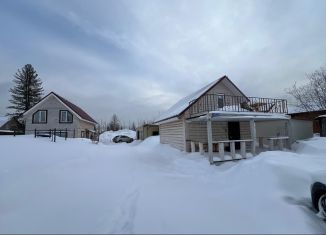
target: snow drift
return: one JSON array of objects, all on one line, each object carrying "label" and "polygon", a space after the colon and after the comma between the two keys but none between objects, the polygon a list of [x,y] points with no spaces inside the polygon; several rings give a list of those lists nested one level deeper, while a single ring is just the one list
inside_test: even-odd
[{"label": "snow drift", "polygon": [[136,139],[136,132],[132,130],[126,129],[122,129],[124,130],[112,131],[107,131],[103,133],[99,136],[99,141],[103,143],[111,143],[114,137],[120,135],[124,135],[134,139]]},{"label": "snow drift", "polygon": [[50,142],[48,138],[34,138],[30,136],[2,136],[0,140],[0,189],[0,233],[159,233],[326,233],[325,223],[319,219],[311,209],[310,196],[310,186],[314,173],[326,169],[326,155],[316,153],[316,149],[321,152],[326,150],[326,138],[316,138],[298,143],[296,152],[265,152],[251,159],[227,163],[217,166],[210,166],[206,158],[196,153],[187,154],[159,143],[159,137],[151,137],[136,145],[96,145],[85,139],[70,139],[66,141],[58,137],[57,143]]}]

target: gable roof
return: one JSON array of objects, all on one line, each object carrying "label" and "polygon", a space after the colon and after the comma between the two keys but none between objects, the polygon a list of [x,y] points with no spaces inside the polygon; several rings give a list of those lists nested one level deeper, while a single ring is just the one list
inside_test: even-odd
[{"label": "gable roof", "polygon": [[178,116],[185,112],[189,107],[203,96],[208,92],[215,86],[223,80],[226,79],[245,97],[246,97],[240,89],[225,75],[214,81],[209,84],[185,97],[180,100],[161,115],[155,120],[155,123],[167,120]]},{"label": "gable roof", "polygon": [[60,101],[69,109],[74,113],[82,120],[96,124],[97,124],[97,122],[81,108],[59,95],[54,92],[50,92],[49,94],[44,97],[36,104],[31,108],[24,113],[22,114],[24,115],[36,107],[45,100],[52,95],[54,96]]}]

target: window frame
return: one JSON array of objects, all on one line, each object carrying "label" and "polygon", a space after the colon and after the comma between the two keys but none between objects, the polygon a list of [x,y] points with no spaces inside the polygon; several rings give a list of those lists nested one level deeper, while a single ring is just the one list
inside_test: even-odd
[{"label": "window frame", "polygon": [[[63,123],[64,124],[69,123],[73,123],[73,114],[68,110],[59,110],[59,123]],[[62,121],[61,118],[62,117],[61,114],[62,112],[66,112],[67,114],[66,119],[67,121]],[[68,121],[68,113],[69,115],[70,113],[72,118],[71,121]]]},{"label": "window frame", "polygon": [[[32,118],[32,124],[47,124],[48,110],[42,110],[41,109],[37,110],[37,111],[33,113]],[[45,121],[43,122],[38,121],[40,120],[36,121],[35,122],[35,118],[34,118],[36,113],[37,113],[39,112],[45,112]]]},{"label": "window frame", "polygon": [[[217,96],[217,101],[218,107],[219,109],[224,107],[225,105],[225,94],[221,93],[218,93]],[[223,100],[222,107],[220,107],[219,99],[222,98]]]}]

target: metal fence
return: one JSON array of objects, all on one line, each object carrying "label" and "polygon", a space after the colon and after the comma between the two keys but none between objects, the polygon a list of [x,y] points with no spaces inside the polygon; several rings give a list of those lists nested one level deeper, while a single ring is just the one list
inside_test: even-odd
[{"label": "metal fence", "polygon": [[35,138],[40,137],[46,137],[51,138],[51,141],[56,142],[56,138],[57,136],[66,138],[65,139],[65,141],[68,137],[68,132],[70,132],[66,129],[56,129],[40,130],[34,129],[34,136]]}]

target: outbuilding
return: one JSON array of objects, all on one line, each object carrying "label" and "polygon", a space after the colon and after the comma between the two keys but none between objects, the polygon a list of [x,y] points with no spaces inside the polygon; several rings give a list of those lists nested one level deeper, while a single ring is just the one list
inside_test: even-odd
[{"label": "outbuilding", "polygon": [[316,118],[316,119],[319,123],[320,131],[320,136],[322,137],[326,137],[326,115],[321,115]]},{"label": "outbuilding", "polygon": [[159,126],[154,124],[145,124],[137,128],[137,139],[139,140],[143,140],[151,136],[155,136],[159,135]]}]

